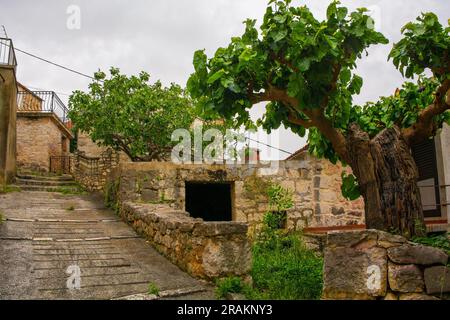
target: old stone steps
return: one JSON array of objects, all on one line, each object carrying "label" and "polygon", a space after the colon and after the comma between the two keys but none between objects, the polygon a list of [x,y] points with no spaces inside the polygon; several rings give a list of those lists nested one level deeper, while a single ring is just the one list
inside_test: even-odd
[{"label": "old stone steps", "polygon": [[43,175],[39,175],[24,173],[20,173],[16,175],[18,179],[36,180],[43,181],[73,181],[73,177],[70,175],[47,176]]},{"label": "old stone steps", "polygon": [[37,179],[39,180],[31,179],[17,178],[15,182],[21,185],[25,185],[46,186],[76,186],[75,181],[71,180],[56,180],[50,179],[52,180],[47,180]]},{"label": "old stone steps", "polygon": [[35,185],[26,185],[16,184],[18,185],[13,185],[13,187],[18,187],[23,191],[36,191],[53,192],[57,192],[66,191],[69,193],[74,193],[80,190],[77,186],[55,186]]},{"label": "old stone steps", "polygon": [[50,176],[40,175],[25,173],[21,173],[17,175],[16,181],[16,185],[22,190],[27,191],[34,191],[57,192],[65,191],[70,192],[75,192],[79,190],[79,188],[72,176],[68,175],[54,176]]}]

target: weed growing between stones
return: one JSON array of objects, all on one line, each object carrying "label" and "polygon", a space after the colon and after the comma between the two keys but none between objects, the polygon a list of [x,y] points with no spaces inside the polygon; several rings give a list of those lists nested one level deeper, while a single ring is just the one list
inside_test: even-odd
[{"label": "weed growing between stones", "polygon": [[234,277],[226,278],[217,282],[216,294],[218,298],[224,299],[231,293],[243,294],[249,299],[311,300],[321,298],[323,282],[323,259],[305,246],[300,233],[291,233],[279,227],[283,224],[284,215],[280,214],[292,207],[291,193],[279,185],[271,184],[267,190],[270,203],[270,207],[264,218],[262,227],[256,236],[253,246],[253,263],[251,273],[253,281],[253,286],[244,283],[240,278]]},{"label": "weed growing between stones", "polygon": [[111,182],[108,182],[105,187],[105,206],[113,210],[117,214],[119,214],[118,202],[117,197],[119,185],[119,181],[118,179]]},{"label": "weed growing between stones", "polygon": [[65,209],[68,211],[74,211],[75,209],[76,208],[72,205],[67,208]]},{"label": "weed growing between stones", "polygon": [[237,277],[229,277],[218,280],[216,283],[216,287],[215,294],[218,299],[225,299],[231,294],[242,294],[245,292],[249,293],[253,289],[243,282],[241,278]]},{"label": "weed growing between stones", "polygon": [[160,289],[159,288],[155,283],[151,282],[148,285],[148,291],[147,291],[149,295],[154,295],[158,296],[160,292]]},{"label": "weed growing between stones", "polygon": [[0,194],[2,194],[14,192],[20,192],[22,191],[20,187],[17,186],[5,185],[0,188]]},{"label": "weed growing between stones", "polygon": [[4,217],[2,212],[0,210],[0,225],[2,225],[4,220]]},{"label": "weed growing between stones", "polygon": [[61,193],[65,195],[80,195],[87,194],[87,193],[86,189],[82,186],[78,184],[76,186],[64,187],[66,186],[54,188],[52,191]]},{"label": "weed growing between stones", "polygon": [[414,237],[410,240],[413,242],[421,244],[438,248],[443,249],[449,256],[450,254],[450,233],[445,233],[447,234],[437,234],[429,235],[425,237]]}]

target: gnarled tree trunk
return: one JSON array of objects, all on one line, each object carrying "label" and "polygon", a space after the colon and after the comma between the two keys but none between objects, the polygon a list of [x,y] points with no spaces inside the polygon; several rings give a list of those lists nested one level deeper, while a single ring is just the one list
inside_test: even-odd
[{"label": "gnarled tree trunk", "polygon": [[407,237],[424,234],[424,220],[419,189],[417,185],[418,173],[417,167],[411,153],[410,148],[402,136],[398,127],[385,129],[372,139],[369,138],[368,134],[360,129],[358,125],[352,124],[349,129],[349,133],[347,137],[348,153],[351,166],[360,186],[360,190],[365,201],[366,228],[393,231],[398,232]]}]

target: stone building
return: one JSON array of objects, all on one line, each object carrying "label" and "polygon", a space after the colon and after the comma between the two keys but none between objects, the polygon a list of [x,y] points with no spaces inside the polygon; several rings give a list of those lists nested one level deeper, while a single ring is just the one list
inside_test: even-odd
[{"label": "stone building", "polygon": [[16,151],[17,159],[17,163],[19,170],[30,170],[42,172],[49,172],[51,169],[51,158],[60,168],[62,156],[68,156],[70,141],[73,137],[67,115],[67,109],[56,94],[50,91],[31,91],[21,84],[18,84],[17,105],[17,147]]},{"label": "stone building", "polygon": [[336,226],[344,230],[363,223],[363,204],[361,200],[349,202],[342,197],[340,189],[340,169],[313,159],[303,160],[260,162],[256,164],[226,165],[216,165],[176,164],[164,162],[144,162],[140,163],[122,162],[114,171],[106,188],[108,198],[113,192],[118,202],[130,201],[152,203],[168,203],[175,209],[188,211],[191,216],[209,221],[225,221],[248,222],[250,234],[261,224],[264,214],[270,210],[267,195],[267,188],[270,182],[278,183],[293,192],[294,207],[287,211],[286,228],[293,230],[313,229],[331,226]]}]

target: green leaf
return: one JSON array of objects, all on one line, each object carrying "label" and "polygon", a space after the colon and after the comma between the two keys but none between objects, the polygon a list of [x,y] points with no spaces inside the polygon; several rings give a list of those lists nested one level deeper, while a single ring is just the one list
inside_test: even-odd
[{"label": "green leaf", "polygon": [[340,80],[343,84],[347,84],[350,81],[351,77],[351,71],[348,69],[343,69],[340,74]]},{"label": "green leaf", "polygon": [[281,30],[280,30],[273,36],[273,40],[276,42],[278,42],[284,39],[287,35],[288,31],[285,29]]},{"label": "green leaf", "polygon": [[298,69],[302,72],[304,72],[308,70],[310,66],[311,62],[311,60],[307,58],[306,58],[302,60],[301,60],[298,65]]},{"label": "green leaf", "polygon": [[286,21],[287,17],[287,15],[276,15],[275,17],[274,15],[274,20],[280,24],[282,24]]},{"label": "green leaf", "polygon": [[348,174],[348,175],[344,172],[342,172],[341,176],[342,180],[341,191],[342,191],[342,195],[347,199],[352,201],[357,199],[361,196],[358,183],[357,182],[356,177],[352,174]]},{"label": "green leaf", "polygon": [[246,48],[240,55],[239,57],[239,61],[242,62],[247,62],[251,60],[252,58],[256,57],[257,53],[252,51],[250,48]]},{"label": "green leaf", "polygon": [[193,62],[194,68],[196,72],[202,72],[206,70],[206,67],[207,57],[203,50],[197,50],[194,54]]},{"label": "green leaf", "polygon": [[348,89],[351,93],[358,94],[360,93],[363,83],[363,79],[359,76],[358,75],[354,75]]},{"label": "green leaf", "polygon": [[221,69],[210,76],[207,81],[207,84],[212,84],[222,77],[222,76],[226,73],[224,69]]},{"label": "green leaf", "polygon": [[339,7],[337,10],[337,16],[338,20],[342,20],[345,19],[346,16],[348,12],[348,9],[344,7]]}]

